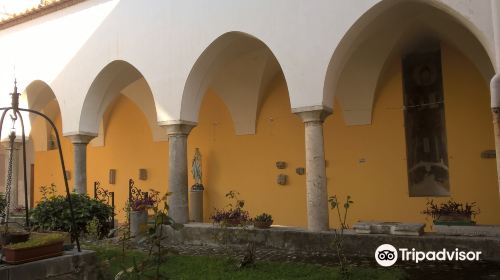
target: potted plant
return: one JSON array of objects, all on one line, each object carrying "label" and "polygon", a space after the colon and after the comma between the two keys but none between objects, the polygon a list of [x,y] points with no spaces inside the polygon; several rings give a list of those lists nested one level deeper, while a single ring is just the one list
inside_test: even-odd
[{"label": "potted plant", "polygon": [[216,209],[214,214],[213,214],[211,218],[214,222],[214,223],[221,224],[228,226],[238,226],[247,223],[249,220],[249,213],[241,208],[231,208],[229,209]]},{"label": "potted plant", "polygon": [[221,224],[227,226],[238,226],[246,223],[250,220],[248,211],[244,210],[244,200],[238,199],[239,193],[234,191],[229,191],[225,196],[231,200],[234,200],[234,204],[230,202],[225,208],[221,209],[215,209],[215,213],[210,218],[217,224]]},{"label": "potted plant", "polygon": [[53,233],[54,234],[45,234],[34,237],[27,241],[19,243],[7,245],[2,248],[2,253],[4,257],[4,261],[9,264],[18,264],[57,256],[62,254],[63,250],[63,238],[61,235]]},{"label": "potted plant", "polygon": [[254,227],[262,229],[266,229],[270,227],[273,223],[273,220],[271,215],[266,213],[262,213],[262,214],[256,216],[253,220]]},{"label": "potted plant", "polygon": [[480,209],[476,206],[475,202],[470,203],[466,202],[465,204],[457,202],[450,200],[444,203],[436,204],[433,200],[427,201],[427,208],[421,213],[431,216],[435,225],[473,225],[476,223],[471,219],[480,213]]},{"label": "potted plant", "polygon": [[129,207],[130,207],[130,234],[135,237],[145,233],[147,228],[148,218],[148,209],[152,208],[157,204],[159,200],[158,198],[159,192],[151,190],[150,195],[146,195],[140,192],[136,195],[132,197]]}]

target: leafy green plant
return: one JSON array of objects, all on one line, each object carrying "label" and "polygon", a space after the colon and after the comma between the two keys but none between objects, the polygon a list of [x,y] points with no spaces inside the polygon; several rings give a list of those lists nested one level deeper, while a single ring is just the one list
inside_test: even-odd
[{"label": "leafy green plant", "polygon": [[[65,196],[57,195],[40,201],[36,207],[32,209],[31,216],[31,223],[35,230],[64,231],[70,231],[72,227],[72,219],[69,204]],[[113,214],[112,207],[98,200],[91,198],[84,194],[71,193],[71,198],[74,211],[76,228],[77,232],[83,232],[87,233],[87,224],[95,218],[101,226],[99,232],[99,237],[103,237],[107,235],[111,226],[109,222],[110,218]]]},{"label": "leafy green plant", "polygon": [[[226,251],[225,255],[228,256],[225,263],[229,266],[234,266],[235,262],[238,268],[244,268],[253,266],[256,259],[256,247],[255,243],[251,237],[256,234],[255,231],[250,231],[248,227],[251,221],[248,211],[244,210],[245,201],[239,198],[239,193],[235,191],[231,190],[224,196],[230,200],[224,209],[215,209],[215,212],[211,218],[219,229],[213,231],[215,241],[223,246],[224,250]],[[239,239],[244,240],[245,246],[244,251],[240,252],[241,258],[236,260],[230,256],[234,253],[235,248],[231,248],[230,245],[232,239]],[[238,226],[238,230],[228,228]]]},{"label": "leafy green plant", "polygon": [[347,195],[346,201],[343,205],[344,211],[344,215],[341,214],[340,205],[336,195],[333,196],[330,196],[328,200],[330,204],[330,208],[334,211],[336,211],[338,216],[340,225],[340,229],[334,229],[334,238],[333,245],[336,251],[339,263],[339,267],[341,275],[346,279],[350,277],[350,273],[351,269],[347,258],[344,252],[344,230],[349,228],[346,221],[349,209],[354,202],[351,200],[351,196]]},{"label": "leafy green plant", "polygon": [[101,232],[101,225],[99,221],[96,217],[93,217],[92,220],[87,223],[86,228],[87,236],[92,240],[97,240],[100,238]]},{"label": "leafy green plant", "polygon": [[239,198],[239,193],[235,191],[231,190],[224,196],[230,200],[226,207],[221,209],[215,209],[215,211],[211,218],[217,225],[222,223],[226,224],[239,225],[248,223],[250,217],[248,211],[244,210],[245,201],[240,199]]},{"label": "leafy green plant", "polygon": [[5,246],[5,248],[12,249],[20,249],[33,248],[51,244],[61,242],[63,242],[64,238],[61,234],[56,233],[52,233],[50,234],[39,235],[34,237],[33,237],[27,241],[8,245]]},{"label": "leafy green plant", "polygon": [[55,197],[57,194],[57,189],[55,184],[53,182],[50,186],[46,186],[46,185],[40,187],[40,191],[42,195],[42,200],[46,200]]}]

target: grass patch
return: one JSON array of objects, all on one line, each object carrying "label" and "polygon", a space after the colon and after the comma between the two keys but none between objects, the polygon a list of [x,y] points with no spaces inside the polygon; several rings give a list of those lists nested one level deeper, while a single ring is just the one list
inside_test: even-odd
[{"label": "grass patch", "polygon": [[[213,280],[218,279],[232,279],[236,280],[265,279],[275,280],[282,279],[297,279],[312,280],[335,279],[342,279],[337,268],[333,267],[326,267],[309,264],[272,262],[262,261],[258,262],[252,267],[241,269],[237,268],[233,260],[224,257],[202,256],[183,256],[176,255],[168,257],[165,263],[161,265],[161,270],[172,279],[194,280],[201,279]],[[129,267],[133,265],[133,259],[140,260],[147,256],[143,253],[138,251],[128,250],[125,259],[123,259],[119,248],[106,246],[88,248],[97,251],[99,260],[105,263],[101,268],[101,279],[113,279],[116,274],[124,268]],[[396,269],[383,269],[354,267],[352,271],[351,279],[370,279],[390,280],[405,279],[405,274],[402,270]]]},{"label": "grass patch", "polygon": [[60,234],[54,233],[49,234],[36,236],[35,236],[31,238],[27,241],[8,245],[5,246],[5,248],[12,249],[22,249],[38,247],[47,245],[55,243],[62,242],[64,237]]}]

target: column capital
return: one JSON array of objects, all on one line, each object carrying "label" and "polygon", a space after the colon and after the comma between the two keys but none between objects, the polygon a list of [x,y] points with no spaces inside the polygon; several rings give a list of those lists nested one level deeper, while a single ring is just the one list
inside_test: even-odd
[{"label": "column capital", "polygon": [[66,134],[64,136],[70,139],[73,145],[74,144],[88,144],[92,139],[96,137],[96,135],[90,134],[69,134],[71,135]]},{"label": "column capital", "polygon": [[292,109],[292,112],[300,117],[304,123],[323,123],[327,116],[329,116],[334,111],[330,108],[322,105],[318,106],[313,106],[296,108]]},{"label": "column capital", "polygon": [[198,124],[194,122],[184,121],[178,120],[180,121],[169,121],[160,123],[160,126],[164,127],[166,129],[167,135],[171,136],[174,135],[188,135],[193,128]]}]

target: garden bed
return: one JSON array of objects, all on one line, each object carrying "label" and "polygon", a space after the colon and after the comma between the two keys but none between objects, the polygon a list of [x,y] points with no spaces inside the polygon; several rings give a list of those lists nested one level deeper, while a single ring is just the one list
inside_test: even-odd
[{"label": "garden bed", "polygon": [[[239,279],[243,280],[258,279],[322,279],[341,279],[338,269],[335,267],[329,267],[311,264],[268,261],[257,261],[254,266],[246,268],[238,268],[236,262],[232,259],[222,256],[199,256],[171,255],[162,265],[160,269],[171,279],[183,279],[187,280],[192,279]],[[100,271],[101,275],[105,279],[110,279],[122,270],[133,265],[133,260],[139,260],[145,258],[145,253],[138,251],[127,250],[127,254],[123,260],[120,248],[112,246],[99,246],[96,250],[99,259],[108,263],[110,266]],[[380,269],[368,267],[354,267],[352,271],[352,279],[405,279],[405,273],[398,269]]]}]

